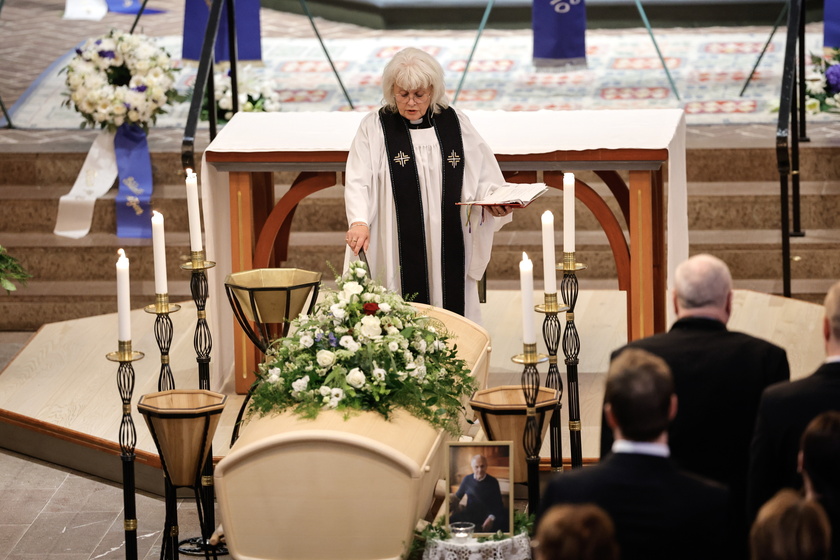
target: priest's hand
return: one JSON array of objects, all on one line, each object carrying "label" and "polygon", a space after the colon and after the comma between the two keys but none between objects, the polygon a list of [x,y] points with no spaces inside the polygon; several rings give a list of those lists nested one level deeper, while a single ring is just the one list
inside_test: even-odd
[{"label": "priest's hand", "polygon": [[486,207],[492,216],[497,217],[502,217],[506,216],[512,212],[514,207],[507,205],[494,205]]},{"label": "priest's hand", "polygon": [[370,234],[369,227],[364,222],[356,222],[350,225],[345,238],[347,244],[356,256],[358,254],[360,249],[364,249],[366,253],[368,251],[370,239]]}]

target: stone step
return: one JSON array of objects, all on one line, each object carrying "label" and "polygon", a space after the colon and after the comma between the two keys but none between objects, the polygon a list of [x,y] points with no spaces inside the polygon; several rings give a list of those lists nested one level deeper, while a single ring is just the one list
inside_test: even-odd
[{"label": "stone step", "polygon": [[[734,149],[730,147],[688,146],[686,150],[686,168],[688,181],[696,182],[779,181],[774,143],[772,136],[760,139],[761,147],[741,147]],[[0,185],[72,186],[86,157],[89,144],[79,142],[73,145],[54,147],[53,151],[7,150],[0,154]],[[805,142],[800,144],[800,174],[804,181],[835,181],[840,174],[840,150],[830,145],[816,145]],[[167,147],[167,151],[157,151],[152,143],[150,147],[154,184],[180,184],[184,177],[180,153]],[[200,162],[201,154],[200,150],[195,153],[195,161]],[[277,173],[280,184],[284,182],[284,174]]]}]

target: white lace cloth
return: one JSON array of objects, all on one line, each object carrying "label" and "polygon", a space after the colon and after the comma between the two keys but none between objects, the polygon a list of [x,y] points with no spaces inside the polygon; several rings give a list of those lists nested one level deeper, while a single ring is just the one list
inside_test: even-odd
[{"label": "white lace cloth", "polygon": [[424,551],[423,560],[531,560],[530,539],[526,532],[514,537],[498,541],[491,541],[479,542],[475,539],[471,539],[465,543],[448,540],[444,541],[438,540],[432,540],[428,542]]}]

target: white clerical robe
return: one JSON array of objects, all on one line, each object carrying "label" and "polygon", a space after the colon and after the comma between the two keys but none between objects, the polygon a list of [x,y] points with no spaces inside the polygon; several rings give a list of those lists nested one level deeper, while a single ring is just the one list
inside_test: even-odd
[{"label": "white clerical robe", "polygon": [[[364,117],[352,144],[346,167],[345,198],[348,223],[363,222],[370,225],[370,245],[366,254],[373,278],[390,290],[401,293],[399,246],[395,208],[382,128],[377,110]],[[441,224],[442,174],[440,146],[434,128],[410,130],[417,165],[424,219],[431,305],[443,307],[441,263]],[[465,317],[480,323],[480,310],[477,286],[489,262],[494,232],[512,217],[495,218],[480,207],[460,206],[465,250]],[[506,183],[493,153],[464,114],[456,110],[461,125],[465,164],[461,202],[481,199]],[[344,265],[356,258],[348,247]]]}]

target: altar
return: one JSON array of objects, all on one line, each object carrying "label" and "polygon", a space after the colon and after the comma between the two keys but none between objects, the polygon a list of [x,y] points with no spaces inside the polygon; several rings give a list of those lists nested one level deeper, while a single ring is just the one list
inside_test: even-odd
[{"label": "altar", "polygon": [[[626,111],[549,111],[527,112],[470,111],[466,113],[496,155],[509,180],[530,182],[541,180],[551,187],[562,188],[562,172],[593,171],[607,186],[618,202],[623,225],[594,189],[578,181],[575,196],[591,210],[606,233],[616,264],[620,289],[627,292],[628,339],[637,339],[666,329],[666,281],[679,262],[688,257],[688,237],[685,150],[685,118],[682,109]],[[316,113],[237,113],[204,152],[201,173],[202,194],[208,259],[217,262],[210,279],[215,296],[208,301],[208,320],[216,337],[213,385],[224,383],[236,369],[236,390],[244,392],[250,384],[255,359],[244,335],[234,328],[234,320],[224,296],[223,279],[230,272],[280,265],[287,255],[289,230],[296,205],[308,195],[336,184],[338,173],[343,172],[349,148],[364,113],[346,112]],[[301,171],[290,190],[274,205],[273,171]]]}]

